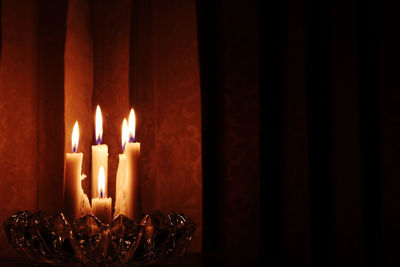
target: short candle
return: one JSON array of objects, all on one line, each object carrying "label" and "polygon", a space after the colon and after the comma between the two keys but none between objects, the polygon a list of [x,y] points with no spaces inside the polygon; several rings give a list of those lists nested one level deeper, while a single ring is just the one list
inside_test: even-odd
[{"label": "short candle", "polygon": [[98,183],[98,197],[92,199],[92,209],[95,216],[100,219],[103,223],[107,224],[110,222],[111,218],[111,211],[112,199],[110,196],[108,199],[105,193],[105,176],[104,167],[100,166],[99,170]]}]

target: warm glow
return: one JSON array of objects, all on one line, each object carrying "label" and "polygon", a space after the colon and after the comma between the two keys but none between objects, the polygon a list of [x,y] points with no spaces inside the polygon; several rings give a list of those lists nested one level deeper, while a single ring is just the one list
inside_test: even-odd
[{"label": "warm glow", "polygon": [[71,142],[71,146],[72,152],[76,152],[78,151],[79,139],[79,128],[77,120],[74,126],[72,134]]},{"label": "warm glow", "polygon": [[96,112],[95,133],[96,143],[97,144],[101,144],[103,135],[102,118],[101,110],[99,106],[100,105],[97,105]]},{"label": "warm glow", "polygon": [[100,166],[99,170],[98,179],[98,194],[99,198],[105,198],[105,174],[103,166]]},{"label": "warm glow", "polygon": [[129,142],[134,142],[135,138],[135,126],[136,122],[135,113],[133,109],[134,108],[132,108],[129,115],[129,122],[128,126],[129,130]]},{"label": "warm glow", "polygon": [[122,126],[122,132],[121,137],[122,147],[123,152],[125,149],[126,144],[129,142],[129,133],[127,120],[124,118]]}]

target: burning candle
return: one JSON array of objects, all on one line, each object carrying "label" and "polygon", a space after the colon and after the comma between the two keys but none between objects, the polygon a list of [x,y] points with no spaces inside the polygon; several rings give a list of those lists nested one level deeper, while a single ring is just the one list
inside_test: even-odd
[{"label": "burning candle", "polygon": [[66,156],[65,167],[64,180],[63,193],[64,209],[64,213],[67,218],[71,222],[83,215],[91,211],[90,204],[87,195],[83,191],[81,184],[81,180],[87,176],[81,174],[82,163],[83,153],[78,153],[79,135],[79,129],[78,122],[76,122],[73,128],[71,143],[72,153],[67,153]]},{"label": "burning candle", "polygon": [[98,218],[104,223],[108,224],[110,222],[111,216],[111,207],[112,201],[111,197],[107,199],[107,195],[105,193],[106,183],[104,167],[100,166],[98,173],[99,173],[98,180],[98,197],[96,198],[92,198],[93,214]]},{"label": "burning candle", "polygon": [[129,134],[129,143],[127,143],[125,148],[126,156],[126,173],[127,179],[126,183],[127,211],[127,216],[137,221],[141,219],[141,184],[139,178],[139,170],[140,148],[140,143],[135,142],[135,135],[136,119],[135,114],[133,109],[131,109],[129,117],[129,122],[128,126]]},{"label": "burning candle", "polygon": [[104,144],[101,144],[103,136],[102,116],[100,107],[97,105],[96,112],[95,129],[95,133],[96,145],[92,145],[92,186],[91,184],[92,192],[92,198],[98,197],[98,181],[100,165],[104,167],[105,179],[105,190],[104,192],[107,196],[108,190],[107,182],[108,172],[107,168],[108,164],[108,146]]},{"label": "burning candle", "polygon": [[120,214],[127,215],[127,194],[128,186],[127,188],[126,163],[126,158],[125,147],[128,142],[128,127],[127,120],[124,118],[122,126],[121,141],[123,154],[119,154],[119,162],[117,171],[116,184],[116,193],[115,210],[114,217]]}]

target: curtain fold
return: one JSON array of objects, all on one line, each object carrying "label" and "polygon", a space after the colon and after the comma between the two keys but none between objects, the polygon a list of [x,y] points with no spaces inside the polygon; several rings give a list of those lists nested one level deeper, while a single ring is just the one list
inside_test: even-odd
[{"label": "curtain fold", "polygon": [[138,117],[138,138],[143,138],[142,149],[143,159],[142,164],[143,192],[146,192],[144,208],[148,210],[160,209],[163,213],[174,210],[182,212],[192,217],[198,226],[191,245],[191,251],[199,252],[201,248],[202,218],[202,204],[201,111],[195,3],[194,1],[168,1],[156,0],[154,1],[133,1],[132,33],[131,60],[132,64],[131,103],[137,105]]},{"label": "curtain fold", "polygon": [[[360,128],[360,102],[358,98],[359,90],[356,74],[357,66],[356,47],[357,33],[356,17],[357,11],[355,2],[332,2],[332,22],[331,30],[332,46],[330,55],[332,67],[331,71],[332,101],[332,174],[332,190],[335,196],[333,203],[333,216],[336,227],[333,233],[333,249],[336,254],[334,264],[345,264],[355,266],[363,264],[363,217],[363,195],[360,163],[360,142],[359,138]],[[342,8],[343,4],[347,4],[347,9]]]},{"label": "curtain fold", "polygon": [[90,9],[90,1],[70,0],[68,4],[66,38],[64,58],[65,64],[64,94],[65,98],[64,105],[65,136],[64,149],[66,153],[71,151],[71,137],[74,124],[78,121],[80,130],[79,151],[84,153],[82,168],[82,172],[88,176],[82,183],[83,188],[90,198],[91,192],[91,146],[93,143],[94,116],[93,112],[97,105],[93,103],[94,67],[92,25]]},{"label": "curtain fold", "polygon": [[[131,10],[131,1],[127,0],[121,1],[91,1],[91,7],[90,12],[93,43],[93,64],[94,82],[92,104],[92,119],[96,105],[100,105],[102,110],[103,122],[103,144],[107,144],[109,152],[108,167],[108,188],[109,194],[115,204],[115,180],[118,163],[118,154],[122,153],[121,134],[122,122],[124,118],[128,118],[130,106],[129,91],[130,36]],[[95,144],[94,133],[92,129],[92,140],[91,144]],[[135,128],[140,132],[140,124]],[[136,120],[140,122],[140,116]]]},{"label": "curtain fold", "polygon": [[37,179],[38,183],[37,200],[37,207],[45,210],[50,213],[54,213],[62,207],[62,192],[63,180],[55,177],[63,177],[64,155],[64,56],[66,25],[67,5],[67,0],[58,2],[41,0],[37,4],[36,8],[37,16],[37,54],[38,58],[37,69],[37,127],[38,135],[36,140],[38,146],[37,155],[46,155],[36,157],[38,168]]},{"label": "curtain fold", "polygon": [[398,63],[400,59],[400,52],[398,48],[400,44],[400,37],[395,32],[400,22],[399,14],[395,11],[400,9],[400,3],[385,2],[380,4],[378,11],[380,15],[379,28],[379,41],[378,45],[379,49],[378,66],[380,66],[378,72],[378,96],[377,101],[379,105],[379,125],[381,130],[379,135],[380,149],[380,174],[382,178],[381,186],[382,198],[381,202],[382,216],[383,249],[384,264],[394,266],[400,264],[400,258],[398,252],[400,248],[399,240],[400,236],[400,215],[399,211],[400,195],[397,190],[400,188],[400,170],[399,159],[400,143],[399,139],[400,131],[400,110],[399,106],[400,96],[399,88],[400,86],[398,77],[400,70]]},{"label": "curtain fold", "polygon": [[[203,180],[204,243],[203,250],[210,253],[220,253],[228,265],[256,265],[260,254],[260,227],[260,161],[260,119],[259,48],[258,2],[254,1],[197,1],[200,70],[202,102],[202,116]],[[278,164],[273,168],[279,168]]]},{"label": "curtain fold", "polygon": [[[274,148],[271,157],[275,158],[277,165],[284,169],[281,174],[282,183],[275,182],[276,187],[267,191],[271,193],[271,200],[278,195],[272,191],[282,188],[280,197],[283,201],[282,206],[275,208],[272,216],[282,216],[279,222],[281,227],[273,240],[282,240],[279,247],[274,250],[279,257],[278,261],[283,263],[287,266],[293,264],[292,259],[296,258],[298,263],[307,266],[310,262],[310,179],[309,174],[307,114],[306,110],[307,104],[306,84],[304,67],[305,57],[304,5],[304,1],[292,1],[285,5],[275,5],[276,15],[271,17],[271,23],[280,17],[272,38],[275,42],[273,51],[280,51],[274,56],[270,55],[272,59],[270,64],[279,66],[271,75],[273,85],[278,88],[282,87],[282,93],[267,103],[271,103],[273,112],[265,114],[263,122],[273,116],[279,117],[266,131],[270,131],[271,128],[275,128],[280,137],[281,147]],[[274,157],[273,153],[283,151],[280,157]],[[264,92],[263,99],[267,98],[268,92]],[[264,78],[264,87],[268,83]],[[281,254],[281,247],[285,248]],[[266,139],[264,143],[270,143]],[[266,151],[263,155],[269,155]],[[281,214],[278,208],[282,209]],[[279,133],[282,129],[283,134]]]}]

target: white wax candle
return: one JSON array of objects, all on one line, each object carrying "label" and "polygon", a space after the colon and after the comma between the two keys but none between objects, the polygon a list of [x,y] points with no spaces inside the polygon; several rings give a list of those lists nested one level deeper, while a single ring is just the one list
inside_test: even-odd
[{"label": "white wax candle", "polygon": [[98,192],[98,197],[96,198],[92,198],[92,210],[95,216],[101,220],[102,222],[107,224],[110,222],[111,218],[111,213],[112,199],[107,197],[104,193],[105,183],[105,177],[104,170],[103,166],[100,166],[99,171],[99,175],[98,179],[99,183]]},{"label": "white wax candle", "polygon": [[127,143],[125,148],[126,154],[126,170],[127,182],[126,186],[127,194],[127,216],[137,221],[141,220],[142,207],[141,202],[141,184],[139,174],[140,145],[138,142],[134,142],[135,136],[135,127],[136,121],[135,114],[132,108],[129,117],[129,139],[130,143]]},{"label": "white wax candle", "polygon": [[127,216],[135,220],[141,220],[141,185],[138,174],[139,170],[140,145],[141,144],[136,142],[134,143],[128,143],[126,146],[126,165],[127,173],[126,171],[127,178],[126,189],[127,195],[126,193],[127,199]]},{"label": "white wax candle", "polygon": [[71,223],[80,216],[80,211],[81,189],[81,170],[83,154],[81,153],[67,153],[66,156],[65,172],[64,179],[64,194],[63,198],[64,202],[64,214],[70,223]]},{"label": "white wax candle", "polygon": [[126,158],[125,147],[129,140],[129,134],[127,121],[128,120],[124,119],[122,124],[121,141],[123,154],[119,154],[119,162],[117,171],[116,184],[116,196],[115,207],[114,218],[120,214],[127,216],[127,187],[126,164]]},{"label": "white wax candle", "polygon": [[84,192],[82,188],[81,183],[82,177],[86,177],[81,174],[83,153],[76,153],[78,148],[79,138],[79,130],[78,123],[76,122],[73,129],[72,138],[72,149],[73,153],[67,153],[66,155],[65,168],[63,190],[63,198],[64,214],[71,223],[76,219],[85,214],[91,211],[90,203],[87,196]]},{"label": "white wax candle", "polygon": [[119,154],[119,162],[117,171],[116,184],[116,195],[115,208],[114,217],[118,216],[120,214],[127,215],[127,209],[126,204],[127,200],[126,195],[127,194],[126,189],[127,188],[126,181],[126,155],[124,154]]},{"label": "white wax candle", "polygon": [[108,175],[108,146],[104,144],[101,144],[103,134],[102,119],[101,110],[99,106],[97,106],[96,111],[95,134],[96,141],[96,145],[92,145],[92,182],[91,186],[92,190],[92,198],[98,197],[98,184],[99,170],[100,166],[103,166],[105,174],[105,195],[109,194],[108,193],[108,185],[107,181]]},{"label": "white wax candle", "polygon": [[109,198],[96,198],[92,199],[92,206],[93,206],[92,210],[94,215],[98,218],[104,223],[106,224],[110,223],[111,219],[111,211],[112,201],[111,197]]},{"label": "white wax candle", "polygon": [[[85,194],[82,187],[82,182],[81,185],[81,190],[80,207],[80,215],[79,217],[86,215],[88,213],[92,212],[92,209],[87,194]],[[86,177],[85,173],[84,175],[83,173],[81,176],[81,181],[83,181]]]},{"label": "white wax candle", "polygon": [[108,194],[107,177],[108,169],[107,171],[108,161],[108,146],[104,144],[100,144],[102,145],[93,145],[92,148],[92,186],[91,184],[92,192],[92,198],[94,198],[98,197],[98,179],[100,165],[104,167],[104,169],[106,179],[105,194],[107,195]]}]

